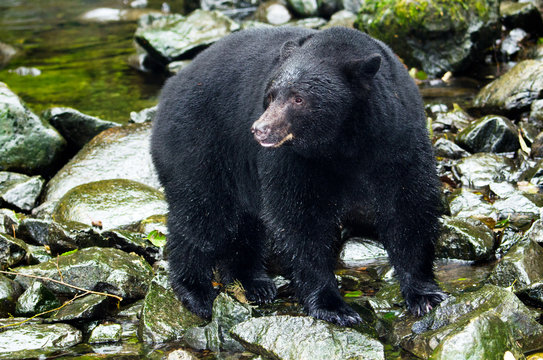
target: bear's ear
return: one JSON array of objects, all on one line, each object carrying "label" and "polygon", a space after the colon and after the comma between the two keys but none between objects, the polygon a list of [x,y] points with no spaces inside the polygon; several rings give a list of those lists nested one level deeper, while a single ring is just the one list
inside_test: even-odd
[{"label": "bear's ear", "polygon": [[368,80],[374,77],[379,70],[381,65],[382,58],[380,54],[375,53],[370,55],[363,59],[359,59],[350,61],[345,65],[345,70],[351,79],[363,79]]},{"label": "bear's ear", "polygon": [[281,48],[280,53],[280,60],[284,60],[290,56],[296,49],[300,47],[300,45],[294,41],[290,40],[284,43]]}]

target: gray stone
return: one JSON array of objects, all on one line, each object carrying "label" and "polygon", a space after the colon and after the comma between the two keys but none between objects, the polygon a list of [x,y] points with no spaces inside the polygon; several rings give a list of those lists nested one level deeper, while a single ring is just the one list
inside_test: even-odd
[{"label": "gray stone", "polygon": [[357,267],[366,265],[380,259],[387,259],[388,255],[382,244],[372,240],[360,238],[351,238],[344,244],[339,257],[342,264],[346,267]]},{"label": "gray stone", "polygon": [[444,258],[467,260],[488,260],[493,254],[495,242],[492,230],[480,221],[473,219],[468,219],[444,217],[442,221],[442,232],[436,244],[436,256]]},{"label": "gray stone", "polygon": [[453,217],[466,218],[473,218],[481,220],[486,223],[495,223],[498,218],[497,212],[492,205],[485,201],[484,200],[481,195],[475,194],[466,189],[461,189],[459,192],[454,194],[451,198],[449,204],[451,214]]},{"label": "gray stone", "polygon": [[289,5],[294,11],[298,15],[302,17],[309,17],[316,16],[318,13],[319,5],[319,1],[315,0],[287,0]]},{"label": "gray stone", "polygon": [[511,180],[514,169],[513,162],[509,159],[494,154],[484,153],[478,153],[460,160],[453,168],[453,172],[457,180],[461,182],[463,187],[469,187],[475,189],[479,189],[484,187],[491,183]]},{"label": "gray stone", "polygon": [[106,343],[117,342],[121,340],[122,328],[120,324],[110,323],[101,324],[94,328],[91,333],[88,342],[92,344],[99,343]]},{"label": "gray stone", "polygon": [[262,3],[259,7],[256,14],[257,20],[273,25],[283,25],[290,21],[292,17],[289,11],[286,6],[282,3],[278,1],[273,0],[271,1],[267,1]]},{"label": "gray stone", "polygon": [[21,295],[22,291],[21,287],[17,283],[6,277],[0,274],[0,318],[7,318],[13,316],[15,313],[15,308],[17,299]]},{"label": "gray stone", "polygon": [[380,342],[352,329],[339,327],[320,320],[309,317],[277,316],[253,318],[234,326],[231,330],[232,336],[239,341],[250,351],[268,358],[287,360],[306,360],[325,359],[329,360],[358,359],[385,359],[383,346]]},{"label": "gray stone", "polygon": [[132,123],[138,123],[151,122],[155,116],[157,111],[157,106],[152,106],[154,107],[147,108],[137,112],[131,111],[130,116],[129,122]]},{"label": "gray stone", "polygon": [[0,170],[14,171],[29,174],[43,173],[49,171],[51,167],[58,163],[66,144],[65,140],[49,125],[44,122],[36,115],[26,108],[18,97],[5,84],[0,82],[0,127],[2,131],[0,135]]},{"label": "gray stone", "polygon": [[44,116],[60,133],[68,142],[71,145],[77,149],[81,148],[95,136],[101,132],[112,127],[120,126],[117,123],[100,119],[80,112],[71,108],[66,108],[56,107],[50,109],[45,112]]},{"label": "gray stone", "polygon": [[52,313],[52,314],[48,321],[59,322],[63,322],[77,320],[90,320],[103,318],[106,313],[108,302],[108,297],[103,295],[89,294],[75,300],[61,309]]},{"label": "gray stone", "polygon": [[9,235],[0,233],[0,269],[2,270],[16,265],[24,259],[27,249],[27,245],[21,240],[13,237]]},{"label": "gray stone", "polygon": [[543,22],[541,14],[536,6],[532,2],[528,1],[517,2],[509,1],[502,1],[500,4],[500,14],[502,23],[510,29],[520,27],[527,31],[541,34],[543,27]]},{"label": "gray stone", "polygon": [[354,28],[354,23],[356,19],[356,14],[350,11],[344,9],[337,12],[332,15],[329,21],[326,25],[321,28],[324,29],[336,26],[341,26],[350,28]]},{"label": "gray stone", "polygon": [[500,51],[506,58],[510,58],[519,53],[522,48],[521,44],[523,40],[528,39],[528,33],[522,29],[517,28],[510,31],[501,44]]},{"label": "gray stone", "polygon": [[457,145],[453,142],[444,138],[440,138],[434,143],[435,154],[436,156],[445,158],[454,159],[458,159],[469,156],[470,154],[469,152],[463,149]]},{"label": "gray stone", "polygon": [[31,177],[21,174],[6,172],[0,172],[0,199],[3,203],[25,211],[31,210],[35,205],[38,198],[41,193],[45,180],[40,176],[35,176]]},{"label": "gray stone", "polygon": [[22,218],[24,218],[24,215],[18,214],[12,210],[8,209],[0,209],[0,233],[13,234],[17,229]]},{"label": "gray stone", "polygon": [[35,281],[27,288],[17,300],[16,309],[16,314],[24,316],[33,315],[54,309],[60,306],[60,302],[52,292],[39,281]]},{"label": "gray stone", "polygon": [[536,100],[532,102],[530,109],[530,113],[529,117],[530,121],[531,121],[537,124],[535,125],[541,127],[543,126],[543,99],[539,100]]},{"label": "gray stone", "polygon": [[488,115],[474,122],[457,134],[455,142],[459,145],[472,153],[483,152],[491,152],[495,153],[506,152],[513,152],[520,148],[517,129],[511,121],[505,117]]}]

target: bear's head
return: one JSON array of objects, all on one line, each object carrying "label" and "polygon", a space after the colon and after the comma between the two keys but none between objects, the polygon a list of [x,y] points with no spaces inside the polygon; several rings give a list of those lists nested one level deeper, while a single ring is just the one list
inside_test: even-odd
[{"label": "bear's head", "polygon": [[280,65],[267,85],[264,101],[264,112],[251,128],[255,139],[264,147],[279,147],[283,145],[291,145],[296,152],[311,154],[326,152],[333,146],[341,131],[345,131],[345,120],[353,117],[353,107],[360,99],[359,95],[379,70],[382,58],[378,53],[362,55],[351,52],[345,44],[330,38],[323,39],[316,35],[311,35],[297,41],[288,41],[282,46],[280,56]]}]

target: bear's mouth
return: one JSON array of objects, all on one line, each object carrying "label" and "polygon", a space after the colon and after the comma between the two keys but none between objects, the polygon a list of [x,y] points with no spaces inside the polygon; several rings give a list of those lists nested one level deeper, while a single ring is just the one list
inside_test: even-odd
[{"label": "bear's mouth", "polygon": [[267,142],[272,139],[267,139],[260,141],[259,142],[261,146],[266,147],[270,147],[277,148],[284,144],[284,143],[294,139],[294,135],[291,133],[289,133],[279,141]]}]

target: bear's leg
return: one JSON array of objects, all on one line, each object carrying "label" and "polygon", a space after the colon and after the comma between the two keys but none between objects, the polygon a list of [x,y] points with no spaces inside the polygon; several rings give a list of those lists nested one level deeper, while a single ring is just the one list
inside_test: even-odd
[{"label": "bear's leg", "polygon": [[380,239],[383,243],[389,255],[389,259],[394,269],[400,284],[401,291],[409,310],[415,315],[420,316],[426,313],[446,298],[446,294],[441,291],[434,278],[433,265],[435,249],[434,243],[438,233],[438,217],[435,202],[436,197],[429,194],[409,194],[406,190],[395,194],[403,194],[396,199],[396,206],[382,211],[377,220],[377,225]]},{"label": "bear's leg", "polygon": [[274,283],[267,274],[264,265],[264,228],[260,220],[248,214],[239,217],[237,234],[227,253],[221,261],[220,271],[222,281],[227,284],[237,280],[241,281],[248,301],[260,304],[272,302],[276,295],[276,288]]}]

